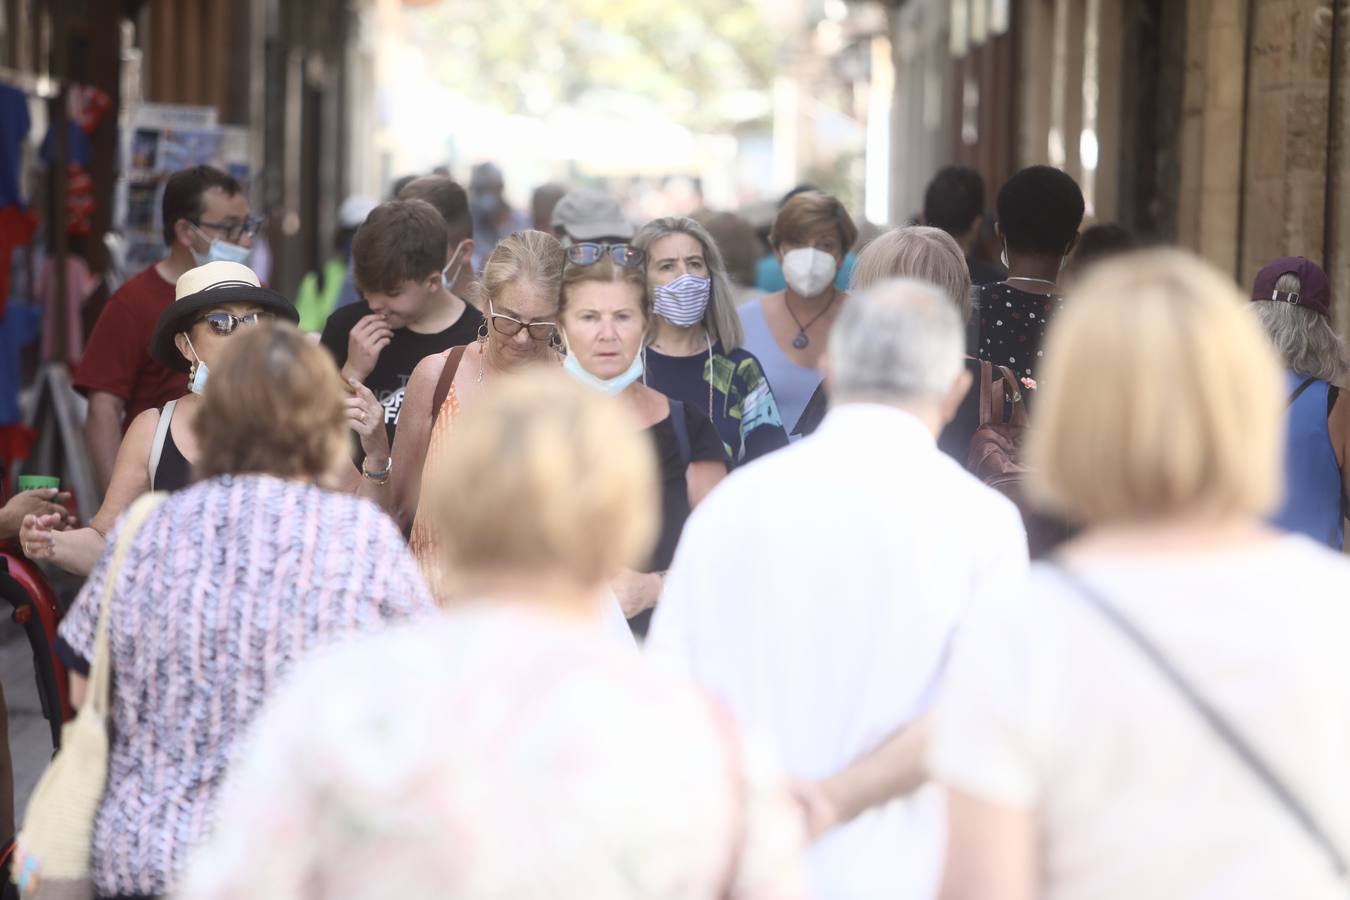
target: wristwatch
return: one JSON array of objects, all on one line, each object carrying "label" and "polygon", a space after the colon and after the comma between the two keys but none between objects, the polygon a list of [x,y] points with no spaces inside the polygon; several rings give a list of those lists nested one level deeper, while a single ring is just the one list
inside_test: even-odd
[{"label": "wristwatch", "polygon": [[392,457],[387,459],[385,467],[382,470],[373,472],[367,471],[364,465],[364,460],[361,468],[361,473],[364,478],[370,481],[380,485],[386,484],[389,480],[392,469]]}]

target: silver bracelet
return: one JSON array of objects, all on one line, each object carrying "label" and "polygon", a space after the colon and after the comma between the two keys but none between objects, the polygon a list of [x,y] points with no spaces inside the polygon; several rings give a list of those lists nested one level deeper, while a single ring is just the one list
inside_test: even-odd
[{"label": "silver bracelet", "polygon": [[365,469],[364,460],[361,467],[361,473],[364,478],[377,484],[383,484],[387,483],[390,477],[392,469],[392,456],[387,459],[386,465],[382,470],[374,472],[369,472]]}]

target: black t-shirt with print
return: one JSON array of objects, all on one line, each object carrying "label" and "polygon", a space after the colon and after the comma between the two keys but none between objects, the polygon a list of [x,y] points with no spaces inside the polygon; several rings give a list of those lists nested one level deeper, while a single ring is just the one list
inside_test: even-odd
[{"label": "black t-shirt with print", "polygon": [[1059,296],[1030,293],[1011,287],[1004,283],[981,285],[976,292],[979,321],[978,358],[1011,368],[1017,376],[1035,378],[1035,369],[1043,355],[1042,345],[1045,333],[1055,313],[1063,307],[1063,298]]},{"label": "black t-shirt with print", "polygon": [[[483,320],[482,313],[467,304],[463,313],[449,328],[433,334],[416,333],[406,328],[395,330],[391,341],[381,352],[374,367],[364,382],[384,407],[386,426],[391,444],[409,379],[417,364],[426,357],[473,341]],[[333,356],[339,368],[347,361],[350,332],[357,322],[372,312],[364,300],[337,309],[328,318],[321,336],[321,342]]]}]

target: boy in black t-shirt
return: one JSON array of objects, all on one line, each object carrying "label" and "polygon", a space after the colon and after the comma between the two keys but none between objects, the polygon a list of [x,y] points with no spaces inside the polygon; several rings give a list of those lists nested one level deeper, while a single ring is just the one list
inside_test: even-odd
[{"label": "boy in black t-shirt", "polygon": [[451,291],[447,279],[449,234],[444,220],[434,207],[421,199],[388,201],[375,208],[355,234],[352,249],[354,283],[364,299],[332,312],[321,335],[321,342],[333,355],[345,378],[363,382],[383,405],[391,446],[408,380],[417,364],[427,356],[474,341],[483,316]]}]

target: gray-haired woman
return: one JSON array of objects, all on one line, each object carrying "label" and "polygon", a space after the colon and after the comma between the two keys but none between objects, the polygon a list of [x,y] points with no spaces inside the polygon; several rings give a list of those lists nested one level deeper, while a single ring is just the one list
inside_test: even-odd
[{"label": "gray-haired woman", "polygon": [[1252,293],[1253,307],[1285,364],[1288,399],[1285,457],[1285,499],[1273,522],[1288,531],[1300,533],[1338,550],[1344,545],[1344,517],[1350,443],[1350,402],[1338,403],[1340,391],[1337,385],[1345,371],[1344,347],[1330,320],[1330,285],[1324,270],[1303,257],[1282,257],[1265,266],[1257,275]]},{"label": "gray-haired woman", "polygon": [[742,346],[743,332],[721,252],[705,228],[691,218],[675,216],[656,219],[643,226],[631,243],[646,253],[647,280],[654,316],[644,356],[644,384],[709,415],[726,449],[730,466],[742,464],[789,443],[778,406],[759,360]]}]

